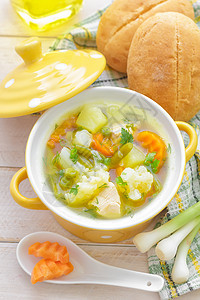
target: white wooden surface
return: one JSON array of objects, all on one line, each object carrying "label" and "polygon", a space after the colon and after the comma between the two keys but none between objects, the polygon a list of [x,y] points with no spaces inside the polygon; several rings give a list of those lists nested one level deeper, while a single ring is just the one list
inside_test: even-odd
[{"label": "white wooden surface", "polygon": [[[147,258],[145,254],[140,254],[134,246],[131,240],[124,241],[118,244],[106,245],[92,244],[78,238],[65,231],[54,219],[49,211],[34,211],[25,209],[17,205],[13,200],[9,191],[9,184],[13,175],[20,167],[24,166],[25,145],[30,131],[38,116],[25,116],[11,119],[0,119],[0,300],[20,299],[51,299],[55,300],[70,299],[89,299],[93,300],[98,299],[129,299],[158,300],[160,296],[156,293],[142,292],[143,291],[108,286],[86,285],[61,286],[44,283],[40,283],[32,286],[29,278],[19,266],[17,262],[15,253],[17,244],[19,240],[29,233],[44,230],[56,232],[69,238],[76,243],[88,253],[95,258],[105,263],[133,270],[144,272],[148,272],[147,262]],[[38,34],[27,27],[23,23],[14,12],[10,4],[9,0],[0,0],[0,81],[3,77],[21,62],[15,53],[14,48],[24,37],[40,35],[42,38],[44,51],[49,47],[57,36],[66,31],[67,27],[73,23],[88,16],[95,11],[102,8],[112,0],[85,0],[82,10],[69,24],[65,24],[47,33]],[[24,194],[28,196],[34,195],[27,180],[20,187]],[[200,299],[200,292],[196,291],[178,298],[186,300],[189,296],[191,300]]]}]

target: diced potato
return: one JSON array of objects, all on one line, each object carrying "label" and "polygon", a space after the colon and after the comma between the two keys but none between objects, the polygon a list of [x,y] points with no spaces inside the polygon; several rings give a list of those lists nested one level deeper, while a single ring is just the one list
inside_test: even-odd
[{"label": "diced potato", "polygon": [[137,148],[138,147],[133,146],[132,150],[128,153],[120,163],[120,166],[124,166],[126,168],[128,167],[133,168],[144,163],[145,158],[145,154]]},{"label": "diced potato", "polygon": [[97,213],[101,216],[105,217],[106,218],[116,218],[121,216],[121,210],[120,208],[121,204],[120,197],[117,190],[115,186],[112,182],[109,182],[105,188],[88,204],[96,208]]},{"label": "diced potato", "polygon": [[85,106],[79,115],[76,122],[77,125],[86,129],[92,133],[95,133],[99,131],[102,127],[106,125],[107,121],[107,118],[103,113],[99,107],[88,105],[86,106]]},{"label": "diced potato", "polygon": [[77,183],[77,193],[76,195],[72,193],[68,192],[65,194],[65,198],[68,204],[69,205],[73,207],[79,207],[85,204],[86,203],[95,196],[96,193],[98,193],[98,188],[102,185],[109,182],[109,172],[103,170],[99,170],[97,171],[91,171],[87,172],[87,176],[83,175],[80,182]]},{"label": "diced potato", "polygon": [[86,130],[80,130],[82,131],[77,131],[76,133],[73,141],[76,146],[77,144],[82,146],[89,147],[92,141],[92,135]]}]

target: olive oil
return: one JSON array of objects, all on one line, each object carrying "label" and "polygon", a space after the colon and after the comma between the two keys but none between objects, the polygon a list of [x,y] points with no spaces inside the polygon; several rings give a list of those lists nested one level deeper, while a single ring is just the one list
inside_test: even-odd
[{"label": "olive oil", "polygon": [[18,14],[25,22],[29,27],[35,30],[40,31],[48,30],[55,26],[67,21],[74,15],[78,12],[82,4],[83,0],[11,0],[12,4],[14,8]]}]

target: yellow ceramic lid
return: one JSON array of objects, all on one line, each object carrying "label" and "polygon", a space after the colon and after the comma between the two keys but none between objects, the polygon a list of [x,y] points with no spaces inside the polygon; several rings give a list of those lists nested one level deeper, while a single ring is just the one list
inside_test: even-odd
[{"label": "yellow ceramic lid", "polygon": [[24,62],[6,77],[0,84],[0,117],[14,117],[28,114],[44,110],[68,99],[79,93],[93,83],[98,78],[105,68],[106,62],[104,56],[99,52],[92,50],[77,50],[55,51],[43,54],[42,53],[40,40],[36,38],[30,38],[19,45],[16,49],[17,53],[23,58]]}]

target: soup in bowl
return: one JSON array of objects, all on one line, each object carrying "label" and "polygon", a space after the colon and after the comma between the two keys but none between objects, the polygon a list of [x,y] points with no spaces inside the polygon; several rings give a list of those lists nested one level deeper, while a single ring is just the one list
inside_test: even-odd
[{"label": "soup in bowl", "polygon": [[[194,154],[197,143],[196,133],[190,125],[180,122],[176,124],[166,112],[155,102],[140,94],[123,88],[103,87],[99,88],[91,88],[45,112],[36,123],[31,132],[27,143],[26,154],[26,167],[18,171],[13,178],[11,184],[11,193],[16,202],[25,207],[39,209],[50,209],[59,223],[70,232],[82,238],[96,242],[114,242],[129,238],[146,227],[151,219],[166,207],[177,191],[183,178],[186,161]],[[26,172],[32,186],[38,197],[33,199],[29,199],[21,195],[18,188],[20,182],[26,178]],[[178,126],[190,135],[190,142],[186,150]]]}]

